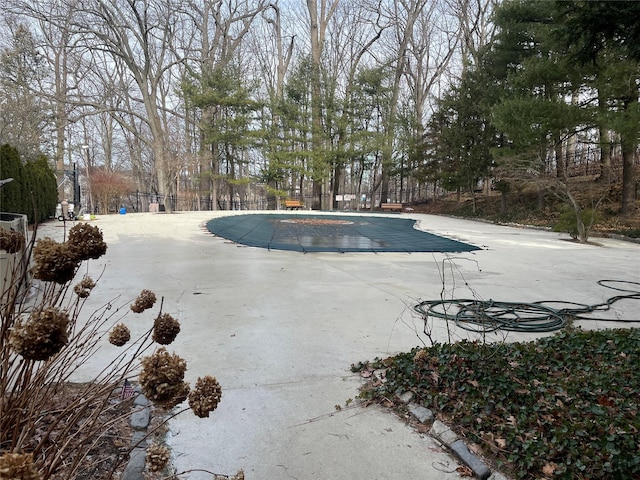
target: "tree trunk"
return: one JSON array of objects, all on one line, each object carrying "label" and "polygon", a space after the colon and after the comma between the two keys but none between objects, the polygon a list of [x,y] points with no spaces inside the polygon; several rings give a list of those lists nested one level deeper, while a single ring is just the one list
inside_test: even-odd
[{"label": "tree trunk", "polygon": [[[282,101],[285,83],[285,78],[293,53],[295,36],[292,37],[285,50],[283,42],[283,36],[281,20],[281,12],[278,4],[272,3],[265,11],[263,17],[266,22],[272,26],[273,30],[273,34],[272,38],[275,43],[276,59],[276,66],[275,85],[271,85],[268,91],[273,93],[271,100],[272,104],[277,105]],[[272,210],[276,210],[278,205],[276,192],[280,186],[278,182],[282,179],[278,175],[278,178],[272,178],[267,182],[268,188],[266,194],[267,198],[267,209]],[[271,121],[273,126],[280,125],[280,115],[276,109],[271,109]],[[266,79],[270,79],[269,69],[270,71],[270,64],[263,67]],[[274,18],[268,16],[268,12],[273,12]]]},{"label": "tree trunk", "polygon": [[554,146],[556,162],[556,175],[559,180],[565,181],[567,176],[567,170],[564,155],[564,151],[561,136],[558,134],[556,137]]},{"label": "tree trunk", "polygon": [[314,171],[312,209],[327,209],[329,205],[329,199],[324,194],[327,188],[325,165],[326,161],[323,150],[323,133],[321,89],[320,72],[322,52],[328,23],[333,15],[338,4],[338,0],[320,0],[320,15],[318,15],[318,0],[307,0],[307,8],[309,13],[312,69],[311,76],[312,142],[313,167]]},{"label": "tree trunk", "polygon": [[171,179],[171,175],[168,169],[168,158],[169,153],[165,143],[165,133],[156,102],[155,95],[152,95],[145,100],[148,117],[148,124],[151,132],[152,140],[152,149],[154,156],[154,169],[156,174],[158,189],[163,204],[166,211],[171,211],[172,207],[169,201],[169,196],[172,190]]},{"label": "tree trunk", "polygon": [[545,202],[545,190],[546,190],[544,186],[538,186],[537,197],[537,207],[539,211],[543,210]]},{"label": "tree trunk", "polygon": [[588,239],[588,232],[586,227],[585,227],[582,215],[582,210],[575,198],[565,185],[563,185],[567,198],[568,198],[576,218],[576,224],[578,236],[577,237],[580,243],[586,243]]},{"label": "tree trunk", "polygon": [[636,177],[634,161],[634,157],[637,146],[636,142],[623,140],[622,143],[623,168],[622,177],[622,199],[621,214],[626,217],[630,217],[636,212],[636,202],[637,198],[636,191]]},{"label": "tree trunk", "polygon": [[[601,182],[608,185],[612,179],[611,159],[612,137],[612,132],[607,128],[603,126],[599,126],[600,157],[601,173],[598,179]],[[598,88],[598,115],[606,119],[608,106],[607,101],[603,93],[602,88]],[[601,80],[599,76],[597,80]]]},{"label": "tree trunk", "polygon": [[[64,171],[65,167],[64,162],[66,131],[69,121],[67,103],[67,92],[69,81],[68,55],[67,48],[69,41],[69,31],[60,30],[60,45],[54,47],[53,64],[55,79],[55,98],[54,103],[56,142],[55,152],[56,172],[58,176],[58,185],[64,178]],[[63,192],[59,192],[60,198],[58,199],[62,202],[64,194],[64,186]]]},{"label": "tree trunk", "polygon": [[[622,199],[621,214],[625,217],[631,217],[636,211],[637,190],[636,179],[636,175],[634,161],[635,153],[638,147],[638,138],[639,128],[636,121],[633,117],[627,119],[627,128],[620,134],[623,160],[622,185]],[[634,111],[634,107],[638,107],[638,91],[636,87],[632,93],[624,100],[624,109],[625,113]]]},{"label": "tree trunk", "polygon": [[[332,192],[331,198],[331,202],[332,210],[338,210],[339,206],[337,200],[337,195],[340,190],[340,184],[342,180],[343,176],[344,168],[341,163],[337,162],[334,168],[330,187],[330,191]],[[342,192],[343,196],[346,192]],[[343,197],[343,203],[344,201],[344,195]]]},{"label": "tree trunk", "polygon": [[426,0],[412,0],[406,11],[406,23],[402,29],[397,32],[400,39],[396,59],[393,83],[391,89],[391,96],[387,114],[384,120],[385,134],[384,146],[382,152],[381,193],[381,202],[385,202],[389,194],[389,187],[390,171],[393,167],[393,159],[392,155],[395,135],[396,114],[397,116],[401,80],[405,72],[407,65],[407,61],[406,57],[409,43],[413,35],[414,25],[420,13],[426,4]]},{"label": "tree trunk", "polygon": [[597,180],[605,184],[611,184],[612,179],[611,156],[611,131],[601,126],[599,130],[600,134],[600,175]]}]

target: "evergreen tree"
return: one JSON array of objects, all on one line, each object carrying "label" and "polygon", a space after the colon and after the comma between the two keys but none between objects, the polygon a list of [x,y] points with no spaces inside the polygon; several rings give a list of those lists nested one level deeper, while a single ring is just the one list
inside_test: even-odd
[{"label": "evergreen tree", "polygon": [[[492,54],[495,71],[502,75],[504,98],[493,108],[494,124],[506,134],[510,149],[503,149],[504,161],[513,176],[538,184],[541,201],[545,189],[566,198],[575,213],[582,241],[586,241],[587,228],[582,224],[581,206],[572,190],[572,183],[568,181],[565,149],[569,144],[568,139],[578,131],[587,132],[594,138],[598,134],[603,145],[617,138],[622,154],[623,166],[622,213],[628,215],[633,211],[635,204],[635,173],[633,157],[637,147],[640,128],[640,112],[638,108],[638,61],[625,59],[625,50],[612,41],[595,46],[595,62],[578,62],[586,48],[582,40],[576,41],[570,29],[576,20],[573,11],[561,2],[516,0],[503,3],[497,10],[495,18],[499,31]],[[576,7],[584,6],[582,2],[575,2]],[[616,132],[612,137],[608,131]],[[596,205],[601,201],[594,198]],[[550,173],[555,172],[555,179]]]},{"label": "evergreen tree", "polygon": [[0,179],[14,178],[11,182],[4,184],[0,189],[0,210],[4,212],[26,214],[30,223],[42,221],[54,215],[57,201],[57,186],[54,172],[49,166],[47,158],[42,155],[34,160],[23,163],[17,149],[6,144],[0,147]]},{"label": "evergreen tree", "polygon": [[53,171],[50,167],[46,156],[41,155],[34,160],[28,161],[25,165],[25,171],[28,181],[28,185],[33,204],[32,212],[29,219],[35,222],[40,222],[55,215],[55,210],[57,202],[58,194],[55,175]]},{"label": "evergreen tree", "polygon": [[530,157],[541,173],[555,170],[557,177],[563,179],[566,175],[565,157],[563,153],[563,140],[574,131],[581,120],[579,110],[566,100],[580,87],[581,73],[571,64],[567,53],[558,42],[554,32],[557,28],[553,2],[517,0],[506,3],[496,10],[496,20],[499,30],[493,52],[494,71],[503,73],[503,99],[493,109],[495,125],[507,135],[512,152],[520,154],[520,158]]},{"label": "evergreen tree", "polygon": [[475,211],[475,192],[481,179],[488,180],[494,162],[492,151],[498,144],[498,132],[491,122],[490,108],[495,101],[492,97],[493,87],[484,70],[467,70],[463,76],[459,86],[455,87],[438,103],[438,107],[429,124],[429,136],[437,138],[437,142],[432,143],[431,162],[436,164],[440,183],[445,189],[459,191],[466,190],[472,195],[474,213]]},{"label": "evergreen tree", "polygon": [[295,68],[285,85],[282,99],[275,105],[270,106],[274,113],[271,117],[275,120],[270,126],[269,133],[265,143],[267,163],[262,170],[262,175],[273,193],[280,197],[295,197],[302,196],[305,190],[304,186],[312,171],[311,122],[310,59],[303,59]]},{"label": "evergreen tree", "polygon": [[[384,168],[385,151],[387,139],[386,125],[387,119],[390,114],[390,104],[392,96],[392,71],[386,66],[374,68],[361,68],[356,77],[352,99],[349,111],[350,123],[350,151],[348,155],[357,160],[358,184],[361,185],[365,171],[370,171],[369,194],[371,201],[371,209],[375,207],[376,191],[380,190],[384,181]],[[381,198],[381,202],[386,202],[386,198]],[[363,187],[359,187],[358,195]]]},{"label": "evergreen tree", "polygon": [[595,62],[604,52],[612,47],[623,52],[624,56],[636,61],[640,61],[640,3],[636,0],[600,1],[586,0],[556,0],[556,7],[562,16],[565,28],[563,37],[568,44],[578,47],[576,58],[584,63]]},{"label": "evergreen tree", "polygon": [[12,181],[3,185],[0,189],[0,211],[11,213],[23,213],[26,198],[25,189],[26,185],[24,180],[25,178],[24,167],[17,149],[7,144],[5,144],[0,147],[0,180],[12,178]]},{"label": "evergreen tree", "polygon": [[34,37],[30,30],[24,25],[19,25],[15,30],[10,47],[3,49],[0,53],[0,104],[2,108],[0,116],[0,136],[4,143],[8,143],[18,150],[23,159],[34,159],[39,155],[43,141],[43,132],[47,132],[47,104],[40,99],[38,88],[44,76],[44,60],[40,54]]},{"label": "evergreen tree", "polygon": [[635,213],[637,196],[635,156],[640,140],[640,23],[640,2],[634,1],[602,2],[579,0],[555,1],[560,26],[557,36],[561,44],[574,50],[569,60],[592,69],[592,75],[584,77],[585,86],[592,92],[597,101],[583,102],[588,109],[594,103],[598,106],[593,113],[593,123],[599,127],[603,153],[610,148],[608,130],[615,132],[615,138],[611,138],[612,144],[616,139],[622,153],[622,202],[621,213],[627,217]]},{"label": "evergreen tree", "polygon": [[213,157],[211,171],[202,173],[210,175],[214,181],[219,181],[230,199],[229,208],[233,208],[235,199],[241,196],[241,187],[252,179],[245,174],[247,162],[247,152],[258,144],[264,135],[260,129],[256,129],[254,120],[262,106],[251,97],[251,88],[242,81],[238,73],[230,67],[224,70],[218,69],[185,85],[183,91],[190,105],[208,114],[203,115],[200,127],[203,137],[203,143],[209,146]]}]

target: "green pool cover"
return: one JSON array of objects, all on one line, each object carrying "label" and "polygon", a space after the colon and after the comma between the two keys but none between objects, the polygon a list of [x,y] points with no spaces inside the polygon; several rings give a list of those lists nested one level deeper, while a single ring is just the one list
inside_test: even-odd
[{"label": "green pool cover", "polygon": [[418,230],[414,228],[415,220],[411,219],[357,215],[258,214],[240,214],[227,216],[211,220],[207,224],[207,229],[213,234],[243,245],[270,249],[306,252],[466,252],[481,249],[475,246]]}]

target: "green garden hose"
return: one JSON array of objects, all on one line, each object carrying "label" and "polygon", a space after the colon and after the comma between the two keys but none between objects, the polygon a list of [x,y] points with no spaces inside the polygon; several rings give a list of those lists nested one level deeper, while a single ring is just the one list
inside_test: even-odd
[{"label": "green garden hose", "polygon": [[[609,311],[616,302],[626,299],[640,300],[640,282],[617,280],[600,280],[596,283],[604,287],[622,292],[599,304],[590,305],[564,301],[515,302],[487,301],[475,299],[424,300],[413,307],[426,321],[431,317],[455,322],[458,327],[474,332],[483,333],[500,330],[529,333],[551,332],[565,327],[569,320],[611,321],[629,323],[640,323],[640,320],[595,318],[589,315],[595,312]],[[558,307],[564,305],[563,309]]]}]

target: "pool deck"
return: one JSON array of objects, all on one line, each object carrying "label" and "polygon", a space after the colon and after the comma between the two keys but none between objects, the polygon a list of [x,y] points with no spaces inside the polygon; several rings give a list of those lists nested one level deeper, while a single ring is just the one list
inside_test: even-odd
[{"label": "pool deck", "polygon": [[[419,214],[400,214],[401,218],[415,218],[420,229],[483,248],[469,253],[302,253],[241,246],[210,234],[204,226],[208,220],[234,212],[194,212],[100,216],[91,222],[102,230],[108,246],[107,255],[89,263],[89,273],[96,277],[105,270],[84,311],[89,312],[117,297],[126,305],[144,288],[164,298],[164,310],[181,321],[182,332],[169,348],[188,362],[187,381],[193,384],[198,376],[215,375],[223,387],[223,400],[209,419],[199,419],[187,411],[171,421],[169,439],[178,471],[201,469],[222,474],[233,474],[242,467],[248,479],[460,479],[454,469],[461,464],[426,434],[420,434],[394,415],[377,407],[345,407],[347,400],[356,398],[361,379],[349,371],[351,363],[389,356],[429,342],[422,321],[410,308],[421,300],[445,297],[490,299],[519,302],[559,300],[588,304],[601,302],[617,293],[596,284],[601,279],[640,281],[640,244],[594,237],[599,245],[571,243],[568,236],[550,232]],[[431,321],[427,327],[432,339],[441,342],[480,337],[440,321]],[[622,301],[608,314],[608,318],[640,319],[638,301]],[[124,320],[134,335],[147,329],[157,311]],[[499,332],[486,338],[490,341],[523,341],[535,339],[533,334]],[[38,235],[61,239],[64,231],[62,222],[53,221],[41,226]],[[578,323],[586,329],[630,326],[616,322],[590,321]],[[94,369],[108,361],[113,349],[107,344],[92,360]],[[211,479],[210,473],[194,472],[184,477],[193,480]]]}]

